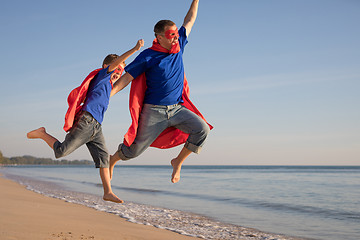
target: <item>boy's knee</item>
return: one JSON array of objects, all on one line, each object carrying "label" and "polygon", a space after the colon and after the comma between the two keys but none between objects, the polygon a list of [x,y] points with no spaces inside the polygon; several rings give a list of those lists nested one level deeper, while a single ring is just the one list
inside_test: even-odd
[{"label": "boy's knee", "polygon": [[54,150],[56,160],[57,159],[63,157],[67,155],[69,155],[65,152],[61,151],[56,151]]},{"label": "boy's knee", "polygon": [[53,146],[53,148],[56,160],[57,159],[63,157],[69,154],[69,153],[68,149],[64,148],[60,142],[58,141],[56,141]]}]

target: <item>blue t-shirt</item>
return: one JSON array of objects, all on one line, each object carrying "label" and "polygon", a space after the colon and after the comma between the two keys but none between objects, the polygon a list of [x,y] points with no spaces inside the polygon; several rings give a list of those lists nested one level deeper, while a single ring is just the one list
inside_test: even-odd
[{"label": "blue t-shirt", "polygon": [[99,71],[97,75],[91,80],[88,91],[87,90],[86,100],[81,110],[89,112],[101,125],[103,120],[104,114],[108,107],[112,85],[110,81],[111,75],[114,72],[107,73],[108,68]]},{"label": "blue t-shirt", "polygon": [[182,96],[184,80],[184,68],[182,56],[184,51],[184,48],[187,43],[186,30],[183,26],[179,31],[179,35],[180,53],[172,54],[155,51],[151,49],[147,49],[141,52],[125,69],[132,77],[136,78],[140,75],[145,72],[147,88],[145,94],[144,103],[159,105],[173,105],[182,102]]}]

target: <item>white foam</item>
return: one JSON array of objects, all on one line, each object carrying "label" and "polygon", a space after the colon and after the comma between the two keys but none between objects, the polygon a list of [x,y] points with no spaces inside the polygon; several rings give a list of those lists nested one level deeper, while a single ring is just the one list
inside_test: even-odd
[{"label": "white foam", "polygon": [[213,220],[196,214],[184,212],[177,210],[161,208],[157,207],[129,202],[122,204],[118,204],[110,202],[106,202],[99,196],[83,193],[69,191],[53,184],[32,179],[15,177],[15,180],[26,186],[29,190],[51,197],[61,199],[70,203],[83,205],[101,211],[117,215],[125,219],[130,222],[156,227],[162,229],[166,229],[184,235],[206,239],[214,239],[233,240],[237,239],[252,240],[289,240],[294,238],[261,232],[256,230],[219,222]]}]

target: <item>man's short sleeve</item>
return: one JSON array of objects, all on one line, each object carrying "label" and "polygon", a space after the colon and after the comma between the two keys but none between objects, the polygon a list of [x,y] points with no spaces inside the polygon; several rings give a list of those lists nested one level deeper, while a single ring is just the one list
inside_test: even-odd
[{"label": "man's short sleeve", "polygon": [[185,27],[182,26],[179,30],[179,43],[182,50],[182,52],[185,46],[188,42],[186,34],[186,30]]},{"label": "man's short sleeve", "polygon": [[134,79],[136,78],[144,72],[146,71],[147,67],[146,53],[147,49],[146,49],[137,56],[130,64],[125,67],[125,71],[131,75]]}]

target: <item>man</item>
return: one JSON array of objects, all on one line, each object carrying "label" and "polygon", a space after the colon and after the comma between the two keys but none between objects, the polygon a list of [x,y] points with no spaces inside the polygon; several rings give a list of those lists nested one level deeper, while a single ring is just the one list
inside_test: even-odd
[{"label": "man", "polygon": [[185,142],[184,146],[177,157],[171,160],[173,171],[171,180],[174,184],[180,180],[180,173],[183,162],[192,152],[199,153],[212,126],[207,124],[201,114],[189,100],[187,82],[184,72],[184,68],[182,56],[187,40],[197,16],[199,0],[193,0],[189,10],[179,31],[174,23],[169,20],[161,20],[154,26],[155,38],[152,47],[141,52],[136,59],[125,68],[126,72],[114,86],[111,96],[124,88],[132,81],[130,96],[130,110],[133,122],[128,132],[125,136],[124,143],[120,144],[114,155],[110,157],[110,177],[112,177],[115,164],[119,160],[129,160],[139,155],[150,146],[161,148],[173,147]]}]

